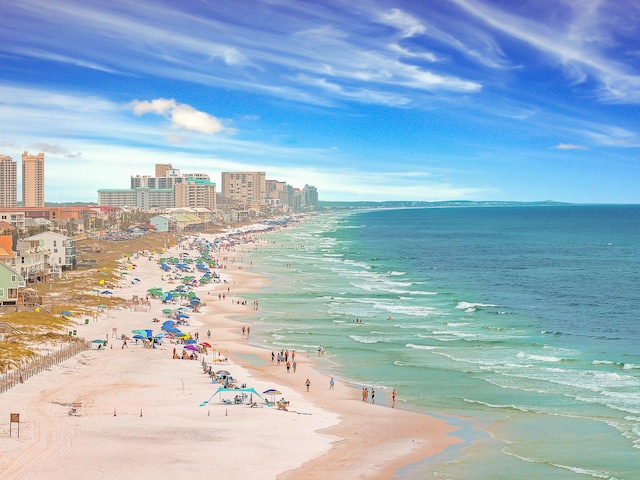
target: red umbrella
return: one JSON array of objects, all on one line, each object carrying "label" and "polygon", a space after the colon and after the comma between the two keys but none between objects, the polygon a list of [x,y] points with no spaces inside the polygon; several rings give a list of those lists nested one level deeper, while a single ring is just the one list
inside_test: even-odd
[{"label": "red umbrella", "polygon": [[209,343],[205,342],[202,342],[201,345],[207,347],[207,348],[211,348],[212,347]]}]

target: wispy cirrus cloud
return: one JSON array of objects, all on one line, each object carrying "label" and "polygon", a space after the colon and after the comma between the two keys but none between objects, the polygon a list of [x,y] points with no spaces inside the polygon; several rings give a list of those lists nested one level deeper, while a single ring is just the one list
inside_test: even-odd
[{"label": "wispy cirrus cloud", "polygon": [[64,157],[69,158],[77,158],[82,157],[82,152],[73,152],[62,146],[61,145],[44,143],[35,143],[27,146],[27,150],[36,150],[39,152],[47,153]]},{"label": "wispy cirrus cloud", "polygon": [[[319,6],[305,5],[304,16],[295,14],[292,6],[270,12],[270,16],[280,18],[267,29],[253,22],[259,15],[249,16],[241,22],[234,18],[199,15],[196,10],[179,9],[169,5],[113,1],[109,7],[97,3],[80,5],[73,1],[45,2],[41,0],[27,0],[19,6],[33,15],[46,15],[50,24],[77,26],[68,34],[65,42],[52,37],[51,44],[58,52],[47,56],[50,61],[58,61],[132,75],[150,74],[208,85],[230,86],[309,103],[324,104],[340,101],[371,102],[392,105],[396,102],[385,102],[383,94],[398,88],[407,90],[405,95],[418,107],[420,91],[431,96],[439,92],[473,93],[481,90],[481,84],[476,80],[427,68],[406,60],[425,60],[433,64],[437,56],[423,48],[411,48],[397,42],[423,35],[426,29],[421,20],[399,8],[376,10],[361,16],[358,28],[339,11],[348,7],[336,5],[335,13]],[[331,70],[331,82],[342,87],[332,90],[319,85],[317,90],[302,89],[295,79],[305,75],[316,77]],[[25,56],[36,55],[38,46],[21,51]],[[254,7],[258,10],[266,7],[259,3]]]},{"label": "wispy cirrus cloud", "polygon": [[[585,82],[590,77],[599,82],[599,97],[605,101],[624,103],[640,103],[640,75],[626,64],[609,56],[610,50],[618,45],[614,38],[619,35],[633,38],[635,30],[633,16],[623,9],[608,8],[607,4],[599,0],[585,0],[567,3],[565,11],[551,22],[532,20],[524,16],[519,16],[476,0],[451,0],[466,12],[492,28],[544,53],[547,57],[555,59],[556,64],[564,69],[571,81],[577,84]],[[636,16],[640,13],[636,7],[630,6]]]}]

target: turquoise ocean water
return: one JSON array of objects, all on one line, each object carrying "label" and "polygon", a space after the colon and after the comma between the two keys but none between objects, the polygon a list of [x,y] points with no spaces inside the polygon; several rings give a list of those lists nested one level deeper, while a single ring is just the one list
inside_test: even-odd
[{"label": "turquoise ocean water", "polygon": [[325,367],[334,375],[385,393],[397,388],[401,407],[439,415],[458,426],[467,443],[433,459],[402,469],[400,478],[489,479],[640,479],[640,206],[530,206],[378,210],[326,214],[264,237],[270,243],[247,253],[257,270],[270,274],[271,286],[257,294],[261,313],[253,340],[271,349],[290,349],[314,355],[319,344],[325,346]]}]

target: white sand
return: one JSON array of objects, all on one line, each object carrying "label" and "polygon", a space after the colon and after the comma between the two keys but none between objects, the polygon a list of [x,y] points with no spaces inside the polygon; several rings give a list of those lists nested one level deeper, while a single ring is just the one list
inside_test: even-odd
[{"label": "white sand", "polygon": [[[223,405],[218,395],[202,407],[220,385],[212,384],[198,361],[172,359],[173,348],[183,349],[167,342],[153,350],[130,341],[126,349],[112,333],[132,335],[132,329],[153,329],[156,334],[166,317],[160,312],[167,306],[157,299],[150,299],[149,311],[108,310],[87,325],[78,317],[77,334],[89,340],[109,336],[109,346],[104,350],[89,350],[38,375],[0,395],[0,475],[1,479],[178,478],[193,474],[227,478],[389,478],[398,467],[434,454],[459,440],[445,434],[453,430],[442,421],[423,415],[361,402],[358,390],[337,379],[335,390],[329,390],[328,378],[312,368],[317,358],[298,355],[295,375],[269,361],[271,352],[251,346],[240,330],[241,325],[251,326],[252,307],[233,303],[243,292],[254,291],[264,285],[266,279],[227,260],[227,269],[219,272],[229,283],[211,284],[196,290],[206,305],[200,313],[190,314],[190,326],[180,327],[184,332],[199,333],[201,341],[207,341],[230,358],[228,363],[213,367],[229,370],[236,379],[259,392],[272,388],[279,389],[290,403],[289,413],[255,400],[263,408],[251,408],[247,405]],[[155,261],[140,258],[114,294],[129,299],[135,294],[143,299],[148,289],[156,286],[170,289]],[[256,355],[265,360],[260,369],[242,361],[242,355]],[[20,437],[15,423],[9,439],[9,413],[20,413]],[[229,315],[244,314],[242,322],[230,320]],[[304,379],[311,378],[310,392],[305,392]],[[239,253],[223,253],[221,257],[239,257]],[[109,303],[107,298],[97,297],[95,303]],[[82,405],[70,415],[74,401]],[[226,293],[226,300],[218,300],[218,293]],[[210,341],[206,339],[207,328],[213,333]],[[142,280],[131,284],[133,276]]]}]

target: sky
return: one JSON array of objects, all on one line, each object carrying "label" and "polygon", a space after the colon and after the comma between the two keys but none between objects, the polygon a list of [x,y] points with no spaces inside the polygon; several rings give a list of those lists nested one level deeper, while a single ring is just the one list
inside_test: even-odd
[{"label": "sky", "polygon": [[640,203],[640,0],[303,0],[3,0],[0,36],[0,153],[20,162],[22,151],[45,152],[45,199],[52,202],[97,201],[98,188],[129,188],[131,175],[154,175],[155,163],[170,163],[182,173],[208,173],[219,188],[222,171],[265,171],[267,179],[282,180],[295,187],[316,186],[321,201],[461,200],[556,201],[583,203]]}]

